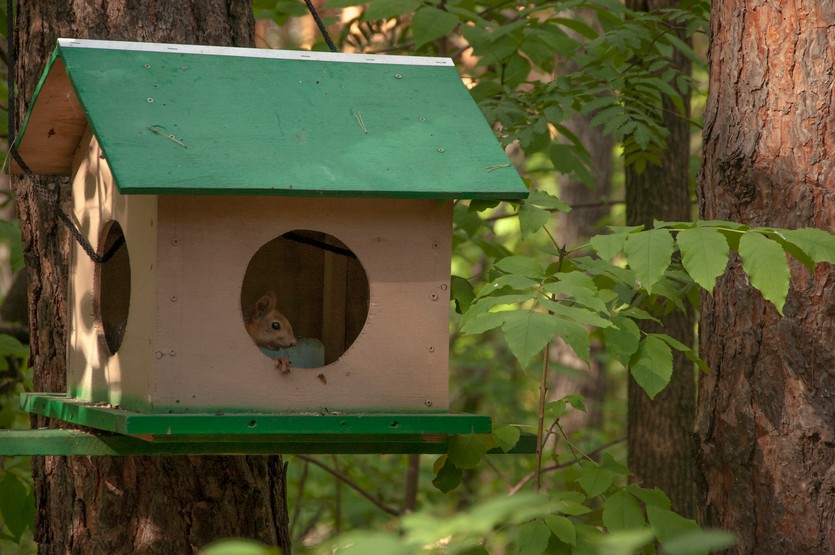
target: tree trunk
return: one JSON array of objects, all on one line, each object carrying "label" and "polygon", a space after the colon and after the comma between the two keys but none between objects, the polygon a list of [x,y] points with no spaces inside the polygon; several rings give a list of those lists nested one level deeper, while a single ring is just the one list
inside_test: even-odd
[{"label": "tree trunk", "polygon": [[[819,265],[814,274],[792,262],[792,284],[782,317],[748,283],[736,258],[711,295],[704,294],[700,331],[701,353],[712,371],[701,379],[698,416],[699,464],[706,480],[704,524],[733,530],[740,538],[734,553],[831,553],[835,544],[835,348],[835,272],[832,265]],[[835,121],[832,92],[835,85],[835,6],[818,0],[773,3],[756,0],[717,0],[713,1],[710,84],[704,131],[704,157],[699,191],[702,218],[739,221],[753,226],[814,227],[835,231]]]},{"label": "tree trunk", "polygon": [[[576,114],[566,122],[566,127],[575,134],[590,155],[590,170],[594,179],[594,187],[574,177],[559,176],[559,198],[572,207],[572,211],[558,216],[556,234],[560,244],[571,247],[588,242],[590,237],[600,232],[600,221],[611,213],[611,205],[602,201],[609,198],[612,190],[613,158],[615,139],[613,135],[604,135],[602,127],[590,124],[596,113],[582,115]],[[593,341],[588,365],[584,362],[566,345],[558,341],[552,349],[552,357],[561,365],[575,372],[554,372],[551,396],[558,399],[572,393],[579,393],[586,398],[587,412],[571,411],[561,419],[561,424],[567,433],[585,428],[601,429],[604,421],[603,406],[607,391],[607,377],[600,353],[602,347],[599,342]],[[580,19],[598,32],[603,32],[595,11],[579,9],[572,12],[572,17]],[[565,72],[579,70],[576,63],[570,61],[562,63]]]},{"label": "tree trunk", "polygon": [[[674,371],[669,385],[652,401],[631,377],[628,386],[628,414],[627,443],[629,469],[644,487],[659,487],[669,495],[674,510],[693,519],[697,512],[697,491],[693,436],[696,398],[694,366],[677,350],[674,354]],[[650,165],[639,175],[631,167],[626,169],[626,224],[652,227],[654,219],[670,221],[691,221],[689,165],[690,149],[690,93],[683,91],[686,112],[682,115],[668,99],[664,99],[663,123],[670,133],[660,166]],[[694,343],[695,320],[693,313],[683,313],[675,309],[663,318],[663,327],[646,320],[641,325],[642,331],[666,333],[691,347]],[[679,7],[679,0],[626,0],[630,9],[647,11]],[[690,61],[677,51],[673,61],[679,73],[690,74]],[[680,29],[677,34],[681,40],[688,40]]]},{"label": "tree trunk", "polygon": [[[192,553],[210,541],[229,536],[248,537],[279,546],[290,553],[284,467],[280,457],[37,457],[32,460],[37,502],[36,538],[41,553],[162,553]],[[17,121],[21,121],[49,54],[60,37],[250,46],[253,40],[253,23],[250,3],[244,0],[202,0],[157,2],[150,0],[111,0],[105,3],[88,0],[44,0],[19,4],[16,29]],[[16,189],[29,281],[31,346],[35,386],[37,391],[64,391],[66,387],[65,368],[65,331],[68,236],[42,198],[38,197],[29,179],[18,179]],[[50,185],[68,209],[68,181],[51,179]]]}]

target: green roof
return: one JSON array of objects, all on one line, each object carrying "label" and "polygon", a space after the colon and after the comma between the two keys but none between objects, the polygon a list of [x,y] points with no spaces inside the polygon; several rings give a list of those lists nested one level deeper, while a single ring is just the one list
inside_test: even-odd
[{"label": "green roof", "polygon": [[527,197],[527,190],[459,76],[451,60],[442,58],[366,55],[65,39],[60,40],[38,88],[17,143],[20,154],[36,174],[70,174],[73,155],[88,124],[94,130],[121,193],[275,194],[280,195],[357,197],[515,199]]}]

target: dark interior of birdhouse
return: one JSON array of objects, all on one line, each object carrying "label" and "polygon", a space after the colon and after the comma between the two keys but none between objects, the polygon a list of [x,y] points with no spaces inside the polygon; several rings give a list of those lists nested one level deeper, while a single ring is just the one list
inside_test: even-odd
[{"label": "dark interior of birdhouse", "polygon": [[[252,319],[253,309],[265,295],[274,295],[274,307],[291,324],[294,335],[300,340],[311,338],[320,341],[324,348],[324,366],[334,362],[340,358],[356,340],[365,324],[369,309],[369,285],[365,270],[355,254],[339,239],[327,233],[309,230],[293,230],[271,240],[257,250],[248,264],[241,290],[241,309],[245,322]],[[250,335],[266,356],[271,356],[254,336],[248,325]]]},{"label": "dark interior of birdhouse", "polygon": [[131,281],[130,258],[122,229],[118,222],[112,220],[103,227],[97,251],[100,256],[110,252],[118,242],[116,249],[108,260],[95,266],[95,300],[94,305],[95,317],[100,343],[110,355],[115,354],[121,345],[127,323],[130,301]]}]

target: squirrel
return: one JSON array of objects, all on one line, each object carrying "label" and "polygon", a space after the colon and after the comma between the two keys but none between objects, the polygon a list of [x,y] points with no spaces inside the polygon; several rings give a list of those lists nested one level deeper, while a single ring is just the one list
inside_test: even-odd
[{"label": "squirrel", "polygon": [[[244,313],[244,321],[246,330],[257,346],[270,350],[275,350],[295,346],[297,341],[290,323],[286,317],[276,309],[276,297],[274,292],[270,291],[259,299],[254,306]],[[276,357],[275,361],[276,367],[282,374],[288,374],[290,370],[290,360],[285,357]]]}]

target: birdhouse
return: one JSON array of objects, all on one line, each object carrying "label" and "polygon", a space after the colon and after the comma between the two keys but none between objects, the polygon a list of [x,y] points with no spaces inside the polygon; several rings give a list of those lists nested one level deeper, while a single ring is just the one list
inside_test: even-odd
[{"label": "birdhouse", "polygon": [[[451,236],[454,199],[521,199],[527,191],[449,59],[61,39],[37,88],[16,148],[33,173],[69,176],[72,184],[72,214],[79,232],[99,254],[112,253],[106,262],[95,262],[76,240],[72,242],[69,276],[66,395],[60,402],[83,423],[80,406],[147,415],[228,414],[444,414],[448,408],[448,357]],[[22,171],[14,161],[9,171]]]}]

